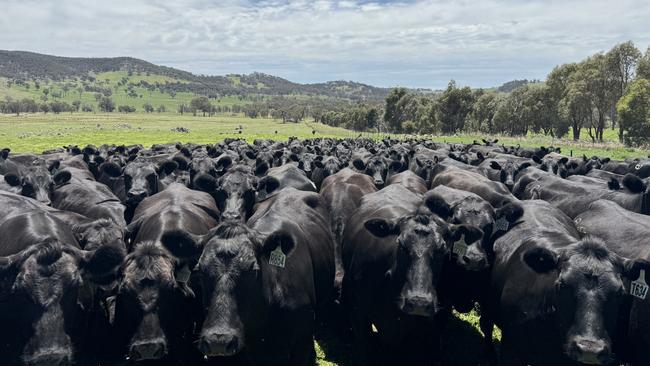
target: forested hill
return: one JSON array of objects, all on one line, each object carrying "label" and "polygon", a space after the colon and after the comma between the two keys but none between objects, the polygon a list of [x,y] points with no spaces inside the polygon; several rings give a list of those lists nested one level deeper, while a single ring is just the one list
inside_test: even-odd
[{"label": "forested hill", "polygon": [[355,100],[383,100],[390,90],[349,81],[336,81],[312,84],[301,84],[292,82],[282,78],[261,73],[254,73],[246,75],[207,76],[194,74],[182,70],[153,64],[146,61],[129,57],[103,58],[79,58],[61,57],[21,51],[0,51],[0,76],[19,81],[41,80],[62,81],[73,79],[92,80],[98,74],[109,72],[124,71],[132,73],[164,76],[168,88],[173,88],[177,92],[190,92],[208,96],[241,95],[257,94],[274,96],[283,95],[302,95],[334,97]]}]

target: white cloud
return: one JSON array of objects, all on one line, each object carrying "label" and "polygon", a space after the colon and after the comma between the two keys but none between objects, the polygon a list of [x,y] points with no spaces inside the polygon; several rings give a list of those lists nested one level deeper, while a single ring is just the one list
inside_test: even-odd
[{"label": "white cloud", "polygon": [[108,56],[129,55],[203,74],[244,73],[262,71],[304,82],[337,79],[357,80],[385,86],[443,87],[450,78],[474,86],[492,86],[514,78],[543,78],[554,65],[581,59],[595,52],[607,50],[616,43],[631,39],[644,49],[650,42],[650,28],[646,24],[650,16],[650,8],[642,0],[620,0],[614,6],[607,0],[528,0],[443,1],[277,0],[178,0],[174,1],[120,0],[97,2],[85,0],[0,0],[3,15],[0,19],[0,47],[71,56]]}]

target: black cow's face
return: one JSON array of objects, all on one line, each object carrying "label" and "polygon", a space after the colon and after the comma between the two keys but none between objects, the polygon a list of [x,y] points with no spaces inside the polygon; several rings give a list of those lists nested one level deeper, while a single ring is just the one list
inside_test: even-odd
[{"label": "black cow's face", "polygon": [[124,228],[111,220],[107,219],[99,219],[86,223],[78,224],[72,226],[72,231],[82,247],[86,250],[94,250],[106,245],[110,245],[126,249],[126,246],[124,242]]},{"label": "black cow's face", "polygon": [[35,245],[18,254],[0,259],[0,277],[4,279],[1,285],[8,286],[7,290],[10,294],[10,301],[3,300],[2,309],[6,312],[6,306],[10,307],[10,315],[4,325],[3,332],[11,332],[11,341],[18,347],[22,363],[28,366],[55,366],[68,365],[74,362],[75,351],[74,346],[82,341],[84,320],[93,302],[86,295],[84,278],[92,279],[107,276],[115,271],[123,258],[121,252],[106,247],[96,251],[84,251],[54,242],[47,242]]},{"label": "black cow's face", "polygon": [[252,331],[251,327],[259,326],[259,321],[263,292],[260,272],[261,260],[261,249],[255,238],[243,232],[241,234],[228,238],[215,237],[207,241],[197,267],[197,271],[201,280],[204,307],[206,312],[200,335],[198,346],[200,351],[206,356],[210,357],[221,356],[229,356],[239,353],[245,345],[247,335]]},{"label": "black cow's face", "polygon": [[123,275],[116,298],[115,307],[115,326],[119,333],[121,340],[127,342],[128,359],[135,361],[154,360],[163,358],[169,351],[171,345],[176,343],[184,334],[185,318],[181,317],[188,309],[188,301],[193,295],[186,284],[176,282],[175,273],[177,261],[167,251],[153,243],[147,242],[139,244],[135,251],[127,256],[123,268]]},{"label": "black cow's face", "polygon": [[315,162],[323,159],[315,154],[308,153],[304,153],[303,155],[299,157],[298,162],[298,168],[302,170],[306,173],[307,177],[311,177],[312,172],[315,167]]},{"label": "black cow's face", "polygon": [[380,157],[375,157],[370,159],[365,163],[360,159],[356,159],[352,162],[354,167],[361,172],[372,177],[374,183],[376,187],[381,188],[384,186],[388,171],[388,166],[384,159]]},{"label": "black cow's face", "polygon": [[529,267],[539,274],[558,273],[554,291],[557,298],[554,310],[558,319],[559,332],[564,335],[563,344],[564,352],[568,357],[581,364],[608,365],[614,360],[612,338],[616,332],[625,290],[621,276],[628,276],[626,266],[621,259],[607,249],[605,245],[597,239],[585,238],[580,242],[555,253],[543,247],[533,247],[524,254],[524,259]]},{"label": "black cow's face", "polygon": [[44,204],[49,205],[51,204],[50,197],[53,187],[53,181],[50,173],[46,166],[35,162],[34,165],[23,168],[22,167],[19,174],[9,173],[4,176],[5,181],[16,190],[15,193],[32,198]]},{"label": "black cow's face", "polygon": [[503,164],[501,164],[493,160],[490,165],[491,168],[499,171],[500,180],[511,192],[516,178],[520,171],[530,166],[532,164],[528,163],[519,164],[509,161]]},{"label": "black cow's face", "polygon": [[255,194],[257,187],[258,179],[252,172],[249,167],[239,166],[230,170],[218,180],[218,188],[215,195],[215,201],[222,214],[223,221],[244,222],[252,213],[253,207],[255,203]]},{"label": "black cow's face", "polygon": [[156,165],[151,162],[143,160],[134,160],[126,165],[123,172],[124,178],[125,189],[127,197],[127,203],[132,206],[135,206],[147,197],[151,196],[158,193],[158,173]]},{"label": "black cow's face", "polygon": [[395,223],[381,219],[371,219],[365,222],[366,229],[374,235],[380,237],[394,236],[397,244],[396,255],[394,265],[386,274],[397,308],[405,314],[417,316],[431,317],[439,311],[441,307],[436,288],[439,280],[445,259],[449,252],[446,243],[448,232],[447,225],[427,216],[422,215],[407,218]]}]

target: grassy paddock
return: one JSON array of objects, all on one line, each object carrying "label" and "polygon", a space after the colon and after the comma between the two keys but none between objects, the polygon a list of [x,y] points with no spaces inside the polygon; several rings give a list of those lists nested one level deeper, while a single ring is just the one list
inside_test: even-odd
[{"label": "grassy paddock", "polygon": [[[180,115],[176,113],[135,113],[131,114],[113,113],[64,113],[59,115],[37,113],[39,114],[0,115],[0,145],[9,147],[16,152],[37,152],[69,144],[142,144],[146,146],[156,143],[184,142],[213,143],[228,137],[242,137],[250,142],[257,138],[270,138],[283,141],[292,135],[301,138],[316,137],[357,137],[360,133],[311,122],[293,123],[283,123],[278,120],[263,118],[252,119],[239,115],[220,114],[212,117],[193,116],[190,114]],[[620,159],[631,157],[647,157],[650,151],[643,149],[634,149],[626,147],[616,141],[618,132],[608,128],[605,133],[605,142],[593,144],[584,130],[580,141],[564,139],[553,139],[546,136],[534,135],[518,138],[503,136],[489,136],[474,134],[464,134],[448,136],[425,136],[435,141],[461,143],[467,143],[484,138],[499,138],[500,142],[509,145],[519,144],[525,147],[554,146],[562,148],[563,153],[568,155],[572,150],[574,157],[584,154],[588,156],[597,155]],[[361,133],[362,136],[377,139],[384,138],[387,134],[371,133]],[[183,127],[189,129],[189,133],[171,132],[175,127]]]},{"label": "grassy paddock", "polygon": [[[202,117],[172,113],[162,114],[154,113],[150,114],[138,113],[131,114],[109,113],[103,114],[83,113],[65,114],[58,115],[50,114],[0,115],[0,147],[9,147],[14,152],[37,152],[70,144],[84,145],[89,144],[142,144],[146,146],[156,143],[189,142],[200,143],[214,143],[228,137],[241,137],[250,142],[257,138],[269,138],[283,141],[292,136],[301,138],[318,137],[356,137],[360,133],[309,122],[284,124],[280,121],[271,119],[252,119],[237,115],[220,115],[213,117]],[[543,136],[530,136],[523,138],[492,136],[509,145],[520,144],[527,147],[558,146],[567,154],[572,150],[575,157],[582,154],[614,157],[618,159],[647,156],[648,150],[628,149],[613,140],[617,139],[615,131],[608,130],[605,137],[610,141],[602,144],[592,144],[586,139],[576,142],[565,140],[556,140]],[[457,313],[450,323],[445,341],[446,365],[464,365],[477,364],[481,342],[481,334],[478,328],[478,317],[475,311],[466,315]],[[319,365],[350,365],[351,346],[334,335],[319,332],[316,342]],[[451,136],[427,136],[437,141],[468,143],[486,136],[468,134]],[[383,138],[385,134],[363,133],[362,136],[378,139]],[[189,133],[171,132],[176,127],[189,128]],[[495,341],[501,339],[498,330],[495,334]]]}]

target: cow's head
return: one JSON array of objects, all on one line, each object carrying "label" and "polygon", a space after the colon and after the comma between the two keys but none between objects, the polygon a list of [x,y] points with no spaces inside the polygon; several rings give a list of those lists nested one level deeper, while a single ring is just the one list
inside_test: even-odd
[{"label": "cow's head", "polygon": [[556,323],[562,336],[562,341],[565,354],[573,360],[582,364],[609,365],[613,360],[613,338],[618,328],[624,298],[627,292],[623,278],[635,280],[639,277],[639,270],[650,268],[649,262],[639,261],[623,260],[608,249],[600,239],[587,237],[578,242],[561,249],[554,249],[548,244],[531,242],[527,250],[522,253],[522,259],[529,268],[540,276],[540,281],[555,281],[549,286],[548,303],[549,311],[556,316]]},{"label": "cow's head", "polygon": [[122,274],[115,302],[114,324],[121,341],[126,341],[127,358],[134,361],[155,360],[165,357],[170,350],[170,346],[177,344],[185,334],[185,328],[190,322],[181,315],[187,314],[191,300],[194,295],[187,285],[186,279],[180,279],[176,275],[179,265],[179,261],[163,247],[152,242],[137,243],[135,250],[126,257],[122,270]]},{"label": "cow's head", "polygon": [[199,258],[193,275],[198,277],[203,297],[202,301],[205,314],[199,337],[198,348],[206,357],[229,356],[237,354],[244,348],[248,339],[261,337],[260,330],[263,324],[268,303],[267,296],[275,296],[263,289],[265,273],[271,272],[269,260],[272,252],[279,249],[287,258],[295,248],[295,242],[291,235],[283,231],[275,233],[264,239],[258,233],[239,223],[224,223],[203,236],[192,236],[183,241],[163,237],[162,241],[175,255],[183,257]]},{"label": "cow's head", "polygon": [[36,160],[30,165],[21,167],[18,171],[5,174],[4,178],[6,183],[11,186],[15,193],[35,199],[44,204],[49,205],[51,204],[50,196],[53,189],[53,183],[51,174],[44,161]]},{"label": "cow's head", "polygon": [[258,184],[258,179],[254,174],[250,167],[243,165],[238,165],[228,170],[228,172],[219,178],[216,185],[215,200],[219,210],[223,213],[222,217],[224,221],[231,221],[244,222],[251,215],[256,198],[256,191]]},{"label": "cow's head", "polygon": [[519,172],[528,167],[532,165],[527,162],[520,164],[510,161],[500,163],[493,159],[490,164],[490,168],[499,171],[499,177],[501,182],[511,191],[514,185],[516,179]]},{"label": "cow's head", "polygon": [[123,173],[125,190],[127,198],[127,204],[134,207],[147,197],[154,195],[159,192],[159,177],[158,166],[152,162],[144,158],[138,158],[128,163],[124,168]]},{"label": "cow's head", "polygon": [[365,228],[373,235],[382,238],[390,237],[395,243],[396,251],[394,265],[386,272],[386,279],[397,308],[405,314],[428,317],[433,317],[441,308],[442,301],[438,296],[437,289],[444,263],[449,251],[447,243],[453,235],[448,225],[437,218],[425,215],[417,215],[395,220],[387,220],[380,218],[369,219],[364,224]]},{"label": "cow's head", "polygon": [[113,276],[123,259],[123,251],[118,248],[108,246],[89,251],[61,243],[55,240],[48,240],[31,246],[17,254],[7,257],[0,257],[0,286],[5,287],[0,292],[9,294],[9,298],[1,301],[2,312],[11,312],[2,316],[8,320],[3,325],[3,332],[9,332],[19,351],[19,357],[24,365],[31,366],[69,365],[75,362],[75,346],[83,342],[84,325],[91,308],[92,304],[84,290],[89,283]]}]

